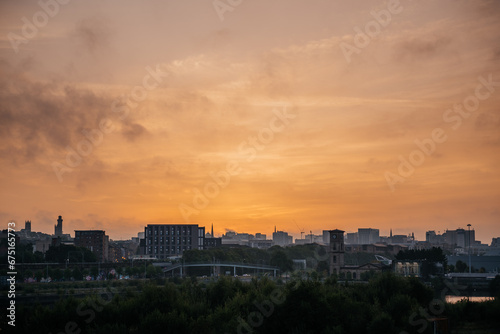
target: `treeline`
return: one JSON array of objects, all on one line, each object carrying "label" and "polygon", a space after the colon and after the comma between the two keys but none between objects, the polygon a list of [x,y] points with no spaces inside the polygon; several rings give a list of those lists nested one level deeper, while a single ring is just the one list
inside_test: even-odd
[{"label": "treeline", "polygon": [[[26,244],[22,243],[18,243],[16,246],[16,254],[15,252],[16,263],[42,263],[46,262],[53,263],[63,263],[70,262],[68,263],[85,262],[97,262],[97,258],[95,254],[85,247],[77,247],[73,245],[69,245],[61,244],[57,246],[51,245],[44,255],[41,251],[34,251],[33,245],[30,243]],[[0,239],[0,248],[7,248],[7,239]],[[1,263],[7,263],[7,254],[5,251],[0,257]]]},{"label": "treeline", "polygon": [[236,279],[222,278],[205,285],[193,279],[184,279],[178,285],[171,281],[161,285],[148,283],[133,291],[128,287],[119,292],[115,291],[89,296],[85,299],[65,298],[51,306],[31,305],[18,306],[17,323],[19,332],[30,333],[58,333],[62,332],[81,333],[263,333],[397,333],[403,331],[410,333],[432,333],[431,324],[428,319],[440,311],[439,316],[449,316],[452,327],[461,326],[461,321],[468,320],[493,328],[499,328],[500,305],[498,300],[479,305],[460,304],[437,308],[433,303],[433,292],[416,279],[397,277],[391,274],[385,274],[375,277],[366,284],[339,284],[332,277],[322,282],[315,280],[298,280],[285,283],[272,281],[266,278],[245,283]]}]

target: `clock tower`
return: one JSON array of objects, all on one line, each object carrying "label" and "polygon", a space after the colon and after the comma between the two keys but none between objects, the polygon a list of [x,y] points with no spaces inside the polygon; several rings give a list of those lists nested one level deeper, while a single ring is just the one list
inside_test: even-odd
[{"label": "clock tower", "polygon": [[344,265],[344,257],[345,253],[344,244],[344,231],[337,229],[329,231],[330,235],[330,268],[330,275],[334,274],[338,275],[340,274],[340,270]]}]

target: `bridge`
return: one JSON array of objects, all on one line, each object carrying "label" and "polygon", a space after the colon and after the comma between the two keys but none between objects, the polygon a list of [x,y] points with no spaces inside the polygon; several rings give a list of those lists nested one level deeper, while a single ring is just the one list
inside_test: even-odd
[{"label": "bridge", "polygon": [[220,272],[220,268],[223,267],[233,268],[233,275],[236,275],[236,268],[255,269],[259,270],[272,271],[276,278],[276,272],[280,270],[278,267],[266,265],[258,264],[237,263],[227,262],[210,262],[188,263],[180,263],[172,265],[171,263],[160,263],[156,262],[158,263],[153,263],[154,266],[159,266],[163,268],[163,273],[173,272],[178,269],[181,277],[183,276],[184,268],[199,267],[209,267],[213,268],[213,272],[215,276],[216,271]]}]

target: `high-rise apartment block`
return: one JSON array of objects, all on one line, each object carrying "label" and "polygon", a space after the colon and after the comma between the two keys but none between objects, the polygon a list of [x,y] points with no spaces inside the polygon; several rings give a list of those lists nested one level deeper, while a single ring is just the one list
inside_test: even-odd
[{"label": "high-rise apartment block", "polygon": [[181,256],[184,251],[195,249],[204,250],[205,238],[205,227],[200,227],[196,224],[185,225],[169,224],[148,224],[145,228],[145,249],[144,254],[160,259],[164,259],[175,256]]},{"label": "high-rise apartment block", "polygon": [[380,242],[379,231],[378,229],[366,228],[358,228],[358,243],[361,244],[372,244]]}]

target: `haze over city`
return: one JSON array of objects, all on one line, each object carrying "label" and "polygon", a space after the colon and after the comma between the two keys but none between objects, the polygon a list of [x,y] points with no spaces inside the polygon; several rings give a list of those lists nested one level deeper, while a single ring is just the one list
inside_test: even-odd
[{"label": "haze over city", "polygon": [[300,237],[300,228],[317,233],[328,228],[355,231],[360,227],[377,227],[382,235],[415,233],[416,239],[425,240],[425,231],[464,228],[471,223],[477,239],[487,244],[500,235],[500,46],[499,1],[371,1],[351,2],[282,0],[276,1],[243,1],[237,6],[217,8],[212,1],[122,2],[71,1],[61,6],[43,23],[38,2],[0,2],[0,203],[0,220],[32,221],[34,230],[52,234],[57,216],[64,216],[65,234],[77,229],[103,229],[113,239],[128,239],[149,224],[214,224],[215,235],[230,231],[272,233],[275,227]]}]

